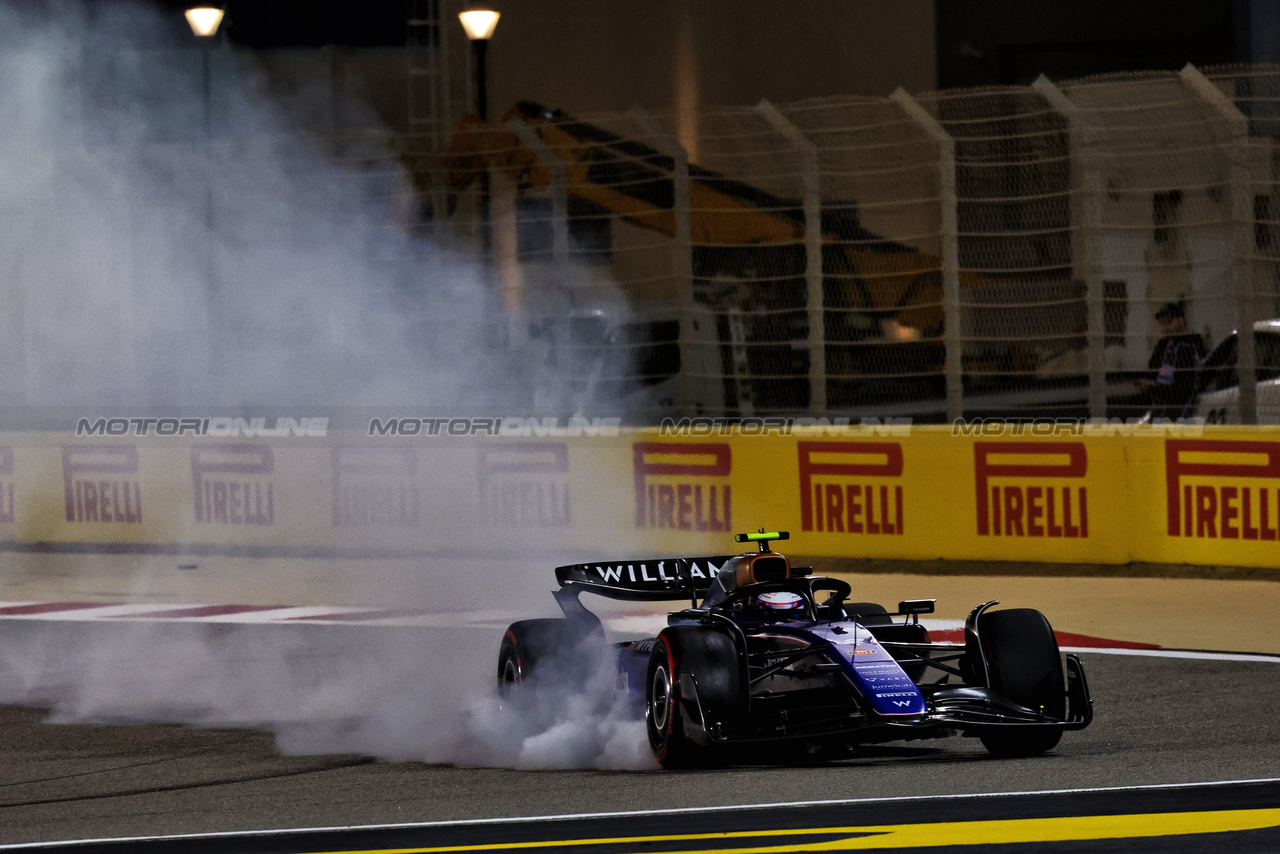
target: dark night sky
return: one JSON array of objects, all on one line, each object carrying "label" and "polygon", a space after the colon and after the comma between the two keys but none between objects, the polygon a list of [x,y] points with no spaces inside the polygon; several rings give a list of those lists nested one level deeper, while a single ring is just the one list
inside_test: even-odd
[{"label": "dark night sky", "polygon": [[[938,85],[942,87],[1024,83],[1043,72],[1060,79],[1112,71],[1179,67],[1188,60],[1201,65],[1267,59],[1271,53],[1254,55],[1249,44],[1250,18],[1265,18],[1261,30],[1280,32],[1280,15],[1268,0],[1070,0],[939,0],[937,20]],[[409,8],[427,10],[437,0],[220,0],[228,14],[221,37],[231,44],[255,49],[279,47],[403,47],[407,41]],[[126,37],[140,46],[156,46],[158,41],[189,45],[193,39],[181,13],[193,0],[90,0],[83,6],[90,17],[111,15],[123,6],[141,3],[165,10],[159,29]],[[49,10],[49,0],[7,0],[11,3]]]},{"label": "dark night sky", "polygon": [[[330,44],[357,47],[402,47],[408,38],[406,26],[408,3],[404,0],[238,0],[228,0],[220,4],[227,10],[226,37],[230,43],[253,48],[286,47],[318,47]],[[181,12],[195,3],[190,0],[154,0],[153,5],[172,11],[176,29],[175,38],[181,38],[187,28]],[[419,0],[419,5],[426,7],[428,0]]]}]

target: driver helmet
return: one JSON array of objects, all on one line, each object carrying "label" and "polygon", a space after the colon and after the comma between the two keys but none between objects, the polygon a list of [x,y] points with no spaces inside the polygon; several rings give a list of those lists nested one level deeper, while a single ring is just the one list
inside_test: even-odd
[{"label": "driver helmet", "polygon": [[786,591],[773,591],[760,594],[755,599],[762,615],[777,618],[784,618],[793,613],[801,611],[804,606],[804,598],[798,594]]}]

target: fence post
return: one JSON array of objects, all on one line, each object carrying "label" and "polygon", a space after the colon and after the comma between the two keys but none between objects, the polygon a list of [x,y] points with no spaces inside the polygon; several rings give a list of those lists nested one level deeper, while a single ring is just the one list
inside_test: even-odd
[{"label": "fence post", "polygon": [[1196,96],[1215,109],[1228,124],[1231,135],[1230,162],[1230,184],[1232,203],[1233,265],[1234,296],[1236,304],[1238,397],[1241,423],[1257,424],[1256,386],[1257,382],[1256,346],[1252,327],[1257,317],[1252,257],[1253,253],[1253,203],[1248,161],[1249,137],[1248,119],[1235,105],[1232,100],[1189,62],[1179,73],[1180,79]]},{"label": "fence post", "polygon": [[766,121],[798,151],[801,157],[801,171],[804,191],[803,202],[805,234],[810,398],[809,413],[816,417],[824,415],[827,408],[825,330],[824,274],[823,268],[819,158],[817,145],[807,137],[766,99],[762,99],[754,108]]},{"label": "fence post", "polygon": [[530,126],[516,116],[507,123],[507,127],[515,133],[525,145],[529,147],[550,170],[552,174],[552,207],[553,261],[559,269],[569,264],[568,200],[566,166],[564,160],[553,151]]},{"label": "fence post", "polygon": [[958,229],[955,147],[954,141],[939,121],[927,112],[909,93],[899,86],[889,98],[900,106],[911,120],[939,145],[939,200],[941,212],[941,264],[943,299],[946,396],[946,419],[951,424],[963,416],[963,394]]},{"label": "fence post", "polygon": [[688,154],[679,143],[639,106],[633,106],[628,114],[653,140],[662,151],[673,159],[673,214],[675,221],[677,311],[679,320],[678,344],[681,361],[679,380],[679,411],[684,416],[696,415],[696,403],[693,392],[692,372],[696,361],[690,357],[694,339],[692,333],[693,282],[691,200]]},{"label": "fence post", "polygon": [[1032,89],[1041,95],[1051,107],[1069,122],[1072,176],[1071,223],[1080,240],[1072,251],[1077,280],[1083,278],[1085,283],[1088,380],[1088,405],[1090,418],[1106,418],[1105,325],[1105,289],[1099,255],[1098,242],[1102,221],[1103,187],[1095,154],[1097,130],[1083,115],[1081,109],[1045,76],[1041,75],[1032,84]]}]

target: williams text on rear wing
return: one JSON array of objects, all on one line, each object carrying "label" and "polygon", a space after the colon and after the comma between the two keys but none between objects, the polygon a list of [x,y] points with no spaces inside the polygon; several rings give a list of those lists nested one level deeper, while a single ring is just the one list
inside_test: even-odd
[{"label": "williams text on rear wing", "polygon": [[563,592],[576,595],[582,592],[589,592],[616,599],[640,601],[663,601],[706,595],[719,569],[734,556],[651,559],[632,561],[592,562],[556,567],[556,575]]}]

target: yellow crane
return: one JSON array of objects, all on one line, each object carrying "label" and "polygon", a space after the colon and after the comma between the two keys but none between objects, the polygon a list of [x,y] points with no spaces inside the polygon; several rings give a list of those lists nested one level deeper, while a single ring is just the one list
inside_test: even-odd
[{"label": "yellow crane", "polygon": [[[449,195],[463,192],[488,165],[504,172],[521,194],[550,187],[553,171],[505,124],[515,117],[522,121],[565,163],[568,194],[610,212],[631,223],[674,238],[675,230],[673,158],[647,145],[532,103],[522,101],[507,111],[499,125],[468,116],[462,119],[443,160]],[[823,262],[828,308],[867,312],[919,330],[926,338],[940,333],[943,319],[939,258],[869,231],[860,225],[854,206],[846,202],[822,212]],[[792,247],[802,253],[805,227],[800,200],[783,198],[693,164],[689,165],[691,238],[697,248]],[[970,271],[961,271],[961,286],[977,284],[986,277]],[[418,180],[430,180],[418,170]]]},{"label": "yellow crane", "polygon": [[[834,390],[842,384],[850,393],[834,395],[833,403],[867,399],[856,389],[858,378],[905,377],[917,387],[882,390],[871,396],[934,397],[944,358],[942,335],[944,320],[940,258],[872,232],[861,225],[854,201],[825,204],[821,217],[826,372]],[[450,207],[487,167],[503,171],[520,195],[543,190],[552,185],[553,170],[506,125],[514,118],[526,124],[564,164],[567,194],[590,207],[670,237],[676,236],[674,159],[651,146],[533,103],[522,101],[507,111],[498,125],[467,115],[460,124],[442,161]],[[694,280],[706,282],[720,275],[749,282],[753,300],[770,308],[804,309],[805,225],[801,200],[785,198],[690,163],[689,184]],[[431,190],[429,173],[407,162],[418,192],[428,198]],[[961,270],[962,288],[991,281],[979,272]],[[797,365],[793,371],[779,367],[765,372],[799,377],[807,373]],[[884,335],[890,320],[905,341]],[[799,287],[778,288],[779,281],[793,278]]]}]

